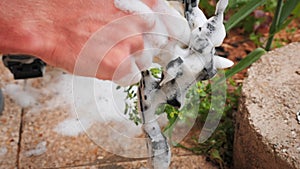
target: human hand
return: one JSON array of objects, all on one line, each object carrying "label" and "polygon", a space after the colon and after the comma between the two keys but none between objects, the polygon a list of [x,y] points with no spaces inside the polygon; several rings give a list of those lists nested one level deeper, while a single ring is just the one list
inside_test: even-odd
[{"label": "human hand", "polygon": [[[0,46],[1,53],[9,53],[13,54],[18,53],[33,55],[40,58],[50,65],[62,68],[72,73],[85,76],[91,76],[107,80],[112,80],[120,84],[127,85],[139,81],[139,71],[144,69],[152,63],[152,57],[143,52],[145,45],[144,41],[145,37],[143,33],[151,31],[153,26],[141,16],[131,15],[133,12],[123,11],[115,7],[114,1],[95,0],[79,1],[61,1],[57,0],[47,1],[39,1],[33,0],[29,1],[13,0],[8,1],[2,1],[0,13],[0,28],[1,26],[0,38],[3,42]],[[143,0],[143,2],[148,9],[156,8],[157,0]]]}]

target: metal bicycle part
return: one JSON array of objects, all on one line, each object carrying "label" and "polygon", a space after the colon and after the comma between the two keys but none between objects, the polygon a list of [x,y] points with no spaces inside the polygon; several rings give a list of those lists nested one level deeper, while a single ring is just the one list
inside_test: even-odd
[{"label": "metal bicycle part", "polygon": [[6,54],[8,55],[3,55],[2,59],[5,66],[10,70],[14,77],[14,79],[24,79],[33,78],[42,77],[45,71],[45,69],[46,63],[45,63],[40,59],[37,58],[33,56],[20,54],[21,55],[16,55]]}]

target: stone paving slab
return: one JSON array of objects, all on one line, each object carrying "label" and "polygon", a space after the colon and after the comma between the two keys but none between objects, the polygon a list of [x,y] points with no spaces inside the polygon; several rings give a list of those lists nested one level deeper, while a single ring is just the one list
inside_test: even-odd
[{"label": "stone paving slab", "polygon": [[15,168],[17,165],[18,159],[18,154],[19,148],[18,150],[19,138],[19,133],[21,121],[21,108],[14,103],[9,99],[5,99],[5,105],[10,105],[5,107],[3,114],[0,118],[0,168]]},{"label": "stone paving slab", "polygon": [[[211,165],[207,160],[206,162],[205,157],[196,155],[190,155],[188,156],[174,156],[170,165],[170,169],[217,169],[218,167]],[[117,162],[112,164],[94,165],[87,166],[73,167],[72,169],[146,169],[147,167],[147,160],[136,160],[138,161],[122,162]],[[67,169],[71,169],[72,168],[65,168]]]},{"label": "stone paving slab", "polygon": [[[42,112],[38,114],[34,113],[26,112],[24,116],[24,124],[23,128],[20,157],[20,164],[21,168],[66,168],[112,168],[135,168],[146,167],[146,159],[141,160],[121,157],[108,152],[104,150],[88,138],[86,134],[81,134],[75,137],[63,136],[51,130],[62,120],[68,116],[63,111],[47,112],[48,111]],[[205,157],[192,155],[192,153],[188,151],[174,148],[171,168],[200,168],[197,166],[206,166],[206,168],[215,168],[210,163],[205,160]],[[31,151],[37,149],[37,145],[41,143],[45,143],[46,150],[40,154],[28,153]],[[100,136],[107,138],[110,136],[103,130]],[[99,128],[99,124],[93,128]],[[109,138],[107,141],[109,145]],[[75,167],[77,166],[83,166],[81,167]]]},{"label": "stone paving slab", "polygon": [[[4,91],[5,103],[5,108],[2,116],[0,116],[0,168],[4,168],[7,169],[12,168],[16,168],[18,163],[18,154],[19,148],[18,150],[19,138],[19,133],[21,121],[21,107],[16,104],[13,100],[9,99],[5,93]],[[0,64],[0,88],[3,88],[6,84],[11,83],[16,83],[18,82],[14,82],[13,77],[8,70],[9,69],[4,68],[4,66],[1,61]],[[1,57],[0,58],[2,61]]]},{"label": "stone paving slab", "polygon": [[[114,160],[119,160],[113,154],[109,153],[102,149],[87,137],[87,135],[83,133],[75,136],[69,136],[63,135],[55,131],[55,127],[70,117],[69,111],[70,107],[61,103],[61,106],[51,108],[51,106],[47,105],[49,100],[53,99],[57,99],[61,101],[60,94],[51,92],[45,93],[41,92],[41,95],[38,100],[38,103],[30,106],[24,109],[22,136],[19,158],[20,156],[20,168],[58,168],[72,166],[87,165],[91,163],[101,163],[104,161],[109,161],[114,162]],[[30,84],[32,88],[28,90],[44,90],[44,88],[51,80],[48,75],[44,78],[34,79],[27,80],[27,84]],[[76,127],[75,125],[70,127]]]},{"label": "stone paving slab", "polygon": [[[57,125],[70,117],[69,108],[65,104],[57,105],[50,109],[45,106],[48,100],[55,100],[59,93],[55,91],[51,93],[44,92],[44,86],[48,84],[51,80],[51,68],[48,72],[50,75],[43,78],[31,79],[26,81],[22,80],[15,81],[9,71],[0,62],[0,87],[4,88],[11,84],[15,84],[14,88],[10,88],[10,93],[21,92],[16,90],[24,89],[28,96],[35,95],[40,92],[41,94],[36,103],[32,103],[31,97],[27,97],[27,102],[21,104],[18,100],[18,93],[13,98],[5,93],[9,91],[4,91],[5,95],[5,108],[4,115],[0,117],[0,168],[22,168],[26,169],[31,168],[102,168],[146,168],[146,158],[139,159],[122,157],[109,152],[105,150],[96,144],[84,133],[73,136],[69,136],[63,135],[54,130]],[[172,148],[172,159],[171,168],[216,168],[211,163],[207,162],[205,157],[193,155],[191,152],[177,148]],[[102,144],[109,144],[112,138],[107,129],[113,124],[104,124],[98,123],[93,125],[87,130],[91,134],[98,135],[107,141]],[[143,149],[138,146],[145,146],[144,142],[142,145],[128,145],[124,150],[124,147],[112,147],[120,152],[133,148],[136,150]],[[33,88],[28,89],[24,86],[30,84]],[[118,142],[122,142],[122,138],[117,138]],[[126,126],[118,126],[125,129],[126,131]],[[23,108],[17,105],[23,105]],[[135,153],[139,153],[137,150]]]},{"label": "stone paving slab", "polygon": [[[62,111],[49,112],[45,111],[38,114],[33,114],[29,112],[26,112],[24,118],[24,127],[22,135],[23,135],[21,144],[20,159],[21,168],[52,168],[86,164],[97,160],[97,157],[103,157],[109,155],[105,151],[101,151],[101,149],[87,138],[87,136],[83,134],[76,137],[63,136],[53,131],[53,128],[65,117],[66,119],[67,115]],[[34,150],[40,150],[41,152],[34,153]],[[37,145],[43,145],[40,147]]]}]

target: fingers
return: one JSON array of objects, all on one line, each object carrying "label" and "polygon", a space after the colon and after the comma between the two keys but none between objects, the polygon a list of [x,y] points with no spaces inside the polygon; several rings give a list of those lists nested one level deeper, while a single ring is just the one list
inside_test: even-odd
[{"label": "fingers", "polygon": [[151,8],[152,8],[157,4],[157,0],[142,0],[142,2],[143,2],[148,6]]},{"label": "fingers", "polygon": [[[153,61],[153,57],[159,54],[160,50],[166,46],[171,39],[173,39],[187,43],[189,39],[190,31],[189,27],[184,18],[161,0],[139,0],[141,1],[133,0],[114,0],[115,7],[128,14],[128,17],[124,17],[113,24],[102,29],[102,32],[109,32],[106,34],[101,34],[101,39],[107,39],[103,45],[109,46],[109,50],[102,50],[103,52],[92,52],[95,53],[100,53],[104,55],[101,59],[100,64],[97,70],[96,77],[100,79],[111,80],[120,85],[125,86],[138,82],[141,78],[140,71],[144,70],[150,67]],[[127,38],[116,44],[110,45],[110,41],[117,41],[124,38]],[[136,22],[129,19],[134,18]],[[98,49],[93,50],[94,51],[102,51]],[[86,70],[92,63],[88,64]],[[124,22],[128,20],[130,22]],[[90,61],[94,63],[96,61]],[[157,8],[159,6],[162,8]]]},{"label": "fingers", "polygon": [[128,57],[120,63],[113,75],[112,80],[114,82],[122,86],[128,86],[136,83],[140,81],[141,77],[140,69],[137,66],[134,61],[134,58],[132,57]]},{"label": "fingers", "polygon": [[141,51],[139,51],[135,53],[132,55],[134,58],[135,63],[139,69],[140,70],[142,71],[145,70],[150,67],[153,61],[153,55],[154,57],[155,53],[157,53],[155,49],[147,48],[145,45],[145,48]]},{"label": "fingers", "polygon": [[[167,44],[168,38],[168,33],[164,23],[163,23],[159,17],[160,14],[154,13],[152,9],[141,1],[133,0],[115,0],[114,3],[116,7],[123,11],[125,11],[131,14],[134,14],[138,16],[142,19],[145,24],[143,33],[147,36],[146,40],[153,44],[151,46],[159,48]],[[159,36],[162,35],[164,36]]]},{"label": "fingers", "polygon": [[182,42],[186,44],[188,44],[190,33],[190,29],[188,23],[184,17],[174,8],[168,4],[165,0],[157,0],[157,4],[153,7],[153,11],[157,13],[159,17],[163,22],[166,27],[170,38],[172,38]]},{"label": "fingers", "polygon": [[134,36],[122,41],[113,47],[108,52],[104,57],[101,62],[96,76],[100,79],[111,80],[118,84],[123,86],[127,86],[138,82],[141,78],[140,71],[151,63],[151,61],[146,61],[147,65],[143,65],[144,61],[140,62],[135,61],[145,57],[140,55],[142,52],[144,47],[142,35],[137,35],[139,36]]}]

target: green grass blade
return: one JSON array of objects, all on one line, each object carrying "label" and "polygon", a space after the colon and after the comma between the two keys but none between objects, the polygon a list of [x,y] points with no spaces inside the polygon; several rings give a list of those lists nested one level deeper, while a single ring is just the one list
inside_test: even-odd
[{"label": "green grass blade", "polygon": [[278,0],[277,3],[277,5],[273,20],[269,31],[269,34],[267,42],[265,49],[268,51],[271,49],[272,44],[276,31],[277,33],[277,28],[279,27],[280,19],[282,12],[283,4],[283,0]]},{"label": "green grass blade", "polygon": [[266,51],[265,50],[261,48],[257,48],[243,59],[235,66],[229,70],[225,73],[225,77],[228,78],[232,77],[232,76],[241,71],[249,66],[253,63],[257,61],[262,55],[266,53]]},{"label": "green grass blade", "polygon": [[284,4],[282,8],[281,17],[280,15],[279,21],[279,25],[277,25],[278,27],[277,26],[278,30],[281,24],[282,25],[288,17],[290,15],[300,2],[299,0],[287,0]]},{"label": "green grass blade", "polygon": [[253,0],[249,1],[236,13],[232,16],[230,18],[225,24],[226,31],[228,31],[235,26],[242,20],[248,16],[250,14],[258,7],[262,5],[267,1],[265,0]]},{"label": "green grass blade", "polygon": [[300,17],[300,3],[298,3],[298,4],[295,8],[292,13],[294,17]]}]

